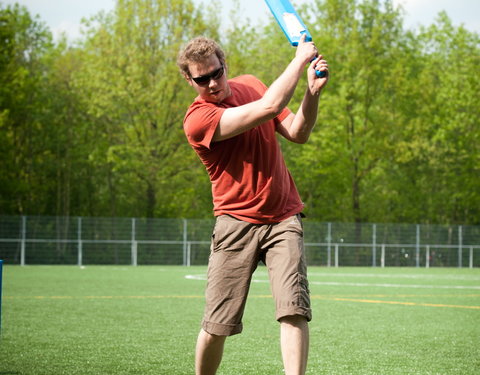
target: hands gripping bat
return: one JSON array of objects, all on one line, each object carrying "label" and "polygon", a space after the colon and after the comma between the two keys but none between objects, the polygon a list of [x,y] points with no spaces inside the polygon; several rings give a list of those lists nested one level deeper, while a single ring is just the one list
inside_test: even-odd
[{"label": "hands gripping bat", "polygon": [[[307,28],[293,7],[289,0],[265,0],[276,20],[292,46],[297,47],[302,34],[306,34],[306,39],[304,40],[308,42],[312,41],[312,37]],[[316,75],[318,78],[322,78],[326,76],[326,72],[316,70]]]}]

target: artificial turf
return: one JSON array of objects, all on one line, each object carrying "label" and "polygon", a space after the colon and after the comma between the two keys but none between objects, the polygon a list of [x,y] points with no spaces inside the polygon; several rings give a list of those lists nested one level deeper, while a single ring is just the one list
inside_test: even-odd
[{"label": "artificial turf", "polygon": [[[206,267],[142,266],[138,267],[102,266],[4,266],[2,334],[0,341],[0,375],[56,375],[159,374],[178,375],[194,373],[194,349],[202,315]],[[311,342],[307,374],[370,375],[417,374],[421,375],[480,374],[480,269],[416,268],[328,268],[309,267],[309,277],[314,318],[310,324]],[[245,313],[243,334],[228,338],[219,375],[278,375],[283,373],[279,344],[279,327],[274,318],[274,308],[265,267],[259,267],[255,275]]]}]

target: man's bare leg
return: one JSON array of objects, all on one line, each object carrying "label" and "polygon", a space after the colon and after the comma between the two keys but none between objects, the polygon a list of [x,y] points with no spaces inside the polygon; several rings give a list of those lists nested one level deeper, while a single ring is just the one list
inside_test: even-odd
[{"label": "man's bare leg", "polygon": [[199,334],[197,341],[195,367],[196,375],[214,375],[218,368],[222,359],[224,345],[226,336],[211,335],[202,329]]},{"label": "man's bare leg", "polygon": [[281,328],[281,347],[284,366],[285,371],[285,375],[304,375],[306,371],[306,367],[307,363],[309,346],[309,330],[306,318],[299,316],[288,316],[280,320]]}]

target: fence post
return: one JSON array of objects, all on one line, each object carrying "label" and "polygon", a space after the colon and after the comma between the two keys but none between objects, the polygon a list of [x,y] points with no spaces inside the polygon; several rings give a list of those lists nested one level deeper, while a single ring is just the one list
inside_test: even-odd
[{"label": "fence post", "polygon": [[190,260],[189,250],[190,244],[186,241],[188,241],[188,224],[187,219],[183,219],[183,265],[185,266],[189,266],[190,264]]},{"label": "fence post", "polygon": [[384,268],[385,266],[385,244],[382,244],[381,247],[381,268]]},{"label": "fence post", "polygon": [[331,267],[331,222],[327,223],[327,266],[330,267]]},{"label": "fence post", "polygon": [[189,267],[191,266],[191,242],[188,242],[187,244],[186,261],[186,266]]},{"label": "fence post", "polygon": [[21,239],[21,245],[20,264],[21,266],[25,266],[25,262],[26,244],[26,221],[27,217],[26,216],[22,216],[22,220]]},{"label": "fence post", "polygon": [[132,224],[131,243],[131,254],[132,266],[137,266],[137,250],[136,231],[136,219],[134,218],[132,218]]},{"label": "fence post", "polygon": [[462,252],[463,240],[462,231],[462,227],[460,224],[458,231],[459,240],[458,255],[458,268],[462,268]]},{"label": "fence post", "polygon": [[339,264],[339,245],[337,242],[335,245],[335,267],[338,268]]},{"label": "fence post", "polygon": [[416,226],[416,267],[418,268],[420,265],[420,226],[418,223]]},{"label": "fence post", "polygon": [[472,269],[473,267],[473,246],[470,246],[469,257],[469,268]]},{"label": "fence post", "polygon": [[429,268],[430,266],[430,245],[427,245],[426,248],[426,261],[425,265],[426,263],[426,268]]},{"label": "fence post", "polygon": [[78,267],[82,266],[83,260],[83,252],[82,233],[82,218],[78,216],[77,223],[77,240],[78,260]]},{"label": "fence post", "polygon": [[372,267],[376,267],[376,224],[373,224],[372,232],[373,230],[372,238]]}]

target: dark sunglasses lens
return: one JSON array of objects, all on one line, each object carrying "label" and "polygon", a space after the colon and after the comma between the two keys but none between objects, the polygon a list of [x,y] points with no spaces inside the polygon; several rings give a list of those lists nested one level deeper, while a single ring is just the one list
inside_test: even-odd
[{"label": "dark sunglasses lens", "polygon": [[204,84],[209,82],[210,80],[210,76],[202,76],[198,77],[192,79],[198,84]]},{"label": "dark sunglasses lens", "polygon": [[208,84],[212,78],[213,79],[216,80],[220,78],[223,74],[224,69],[223,66],[217,70],[208,75],[206,75],[198,77],[192,77],[192,78],[197,84],[202,85]]},{"label": "dark sunglasses lens", "polygon": [[212,78],[215,80],[216,80],[222,77],[224,70],[223,65],[222,67],[212,74]]}]

